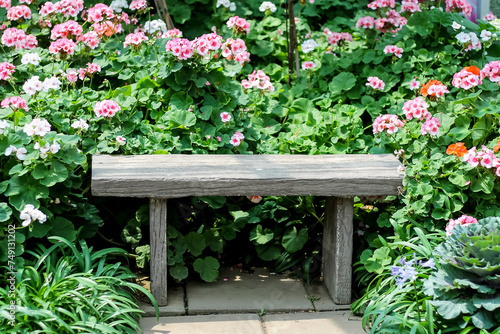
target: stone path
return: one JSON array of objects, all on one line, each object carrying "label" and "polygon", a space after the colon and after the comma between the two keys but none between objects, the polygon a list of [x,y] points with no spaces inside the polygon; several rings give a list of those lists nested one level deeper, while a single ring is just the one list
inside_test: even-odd
[{"label": "stone path", "polygon": [[253,274],[244,273],[239,269],[235,268],[231,270],[227,269],[222,272],[218,281],[211,283],[189,281],[184,288],[180,287],[168,289],[168,306],[160,307],[160,318],[157,324],[153,306],[142,303],[141,308],[146,312],[140,324],[145,334],[195,334],[199,333],[236,334],[277,334],[281,333],[292,334],[312,333],[317,334],[363,334],[360,318],[350,315],[349,305],[335,305],[324,286],[317,282],[308,288],[301,281],[281,275],[272,275],[264,269],[256,269]]}]

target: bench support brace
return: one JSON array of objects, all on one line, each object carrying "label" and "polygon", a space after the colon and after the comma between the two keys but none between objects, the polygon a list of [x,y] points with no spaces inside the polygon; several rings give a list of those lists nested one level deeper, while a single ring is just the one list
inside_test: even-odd
[{"label": "bench support brace", "polygon": [[323,240],[323,262],[322,266],[324,282],[332,297],[335,304],[350,304],[351,300],[352,261],[353,245],[353,210],[354,202],[352,197],[343,198],[339,197],[326,197],[325,213],[326,217],[324,225]]},{"label": "bench support brace", "polygon": [[150,262],[151,280],[151,291],[159,306],[167,306],[167,272],[168,274],[167,260],[167,199],[150,198],[150,252],[151,258]]}]

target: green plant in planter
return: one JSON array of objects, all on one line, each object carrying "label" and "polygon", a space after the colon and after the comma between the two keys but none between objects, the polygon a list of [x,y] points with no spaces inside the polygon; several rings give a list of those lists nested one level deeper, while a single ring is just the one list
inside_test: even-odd
[{"label": "green plant in planter", "polygon": [[424,293],[433,298],[432,304],[436,307],[437,312],[445,319],[454,319],[460,323],[461,327],[488,329],[500,327],[500,217],[490,217],[480,220],[476,223],[461,224],[451,220],[450,224],[454,225],[444,242],[438,245],[433,252],[441,265],[438,271],[430,275],[424,284]]}]

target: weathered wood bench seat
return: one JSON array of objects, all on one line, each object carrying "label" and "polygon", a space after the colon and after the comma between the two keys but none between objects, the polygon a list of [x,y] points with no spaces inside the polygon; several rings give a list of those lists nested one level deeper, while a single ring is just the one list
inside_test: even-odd
[{"label": "weathered wood bench seat", "polygon": [[166,233],[167,199],[188,196],[236,196],[261,195],[287,196],[300,195],[327,196],[323,242],[323,262],[322,266],[324,282],[336,304],[348,304],[351,300],[353,237],[353,196],[366,196],[396,195],[403,179],[403,174],[398,171],[399,161],[393,155],[156,155],[122,156],[94,155],[92,163],[92,195],[99,196],[134,197],[150,198],[151,290],[159,305],[167,305],[167,259]]}]

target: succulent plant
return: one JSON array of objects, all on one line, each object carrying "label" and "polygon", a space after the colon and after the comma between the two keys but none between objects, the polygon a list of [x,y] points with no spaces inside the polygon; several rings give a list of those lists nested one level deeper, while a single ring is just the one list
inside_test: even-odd
[{"label": "succulent plant", "polygon": [[424,293],[433,298],[432,304],[436,307],[438,313],[446,319],[454,319],[465,322],[470,319],[476,328],[487,329],[500,326],[500,217],[491,217],[480,220],[474,224],[462,225],[458,224],[454,226],[451,235],[447,236],[444,242],[438,245],[433,253],[441,265],[439,269],[430,276],[424,284]]}]

